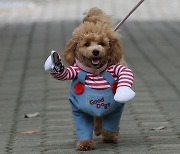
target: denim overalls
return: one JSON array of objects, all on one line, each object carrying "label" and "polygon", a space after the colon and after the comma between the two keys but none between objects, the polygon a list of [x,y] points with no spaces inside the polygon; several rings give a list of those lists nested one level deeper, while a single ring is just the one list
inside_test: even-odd
[{"label": "denim overalls", "polygon": [[103,117],[102,129],[107,130],[115,133],[118,127],[122,112],[124,108],[124,104],[123,103],[119,103],[114,100],[114,94],[112,90],[112,86],[115,83],[115,80],[109,72],[105,71],[100,74],[100,76],[104,78],[111,86],[111,87],[108,88],[104,90],[100,90],[92,89],[86,86],[85,85],[85,80],[87,73],[83,71],[80,71],[77,78],[76,79],[72,81],[69,100],[70,100],[72,106],[72,110],[76,126],[76,130],[77,134],[79,140],[88,140],[92,138],[93,126],[93,118],[94,116]]}]

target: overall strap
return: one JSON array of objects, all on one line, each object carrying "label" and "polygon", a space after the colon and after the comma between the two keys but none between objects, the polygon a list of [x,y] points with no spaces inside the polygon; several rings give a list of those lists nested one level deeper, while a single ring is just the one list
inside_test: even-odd
[{"label": "overall strap", "polygon": [[[115,80],[111,74],[109,72],[105,71],[99,75],[104,78],[107,82],[109,82],[110,85],[112,86],[112,85],[115,81]],[[87,73],[88,72],[80,71],[79,70],[77,81],[78,79],[81,83],[85,84],[85,80]]]},{"label": "overall strap", "polygon": [[105,80],[106,78],[107,83],[108,81],[111,86],[112,86],[112,85],[115,81],[115,80],[111,74],[109,72],[105,71],[99,75],[102,76]]},{"label": "overall strap", "polygon": [[79,71],[77,79],[78,80],[82,83],[85,84],[85,80],[87,73],[83,71]]}]

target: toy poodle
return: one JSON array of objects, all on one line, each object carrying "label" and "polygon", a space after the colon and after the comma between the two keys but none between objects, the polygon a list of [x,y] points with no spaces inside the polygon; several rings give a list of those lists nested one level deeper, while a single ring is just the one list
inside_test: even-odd
[{"label": "toy poodle", "polygon": [[95,149],[95,143],[92,138],[93,130],[96,136],[102,135],[103,142],[108,143],[116,143],[118,138],[119,130],[119,124],[125,103],[130,100],[135,96],[135,92],[131,88],[133,81],[133,72],[126,66],[125,66],[122,46],[116,32],[113,31],[110,17],[98,8],[92,8],[86,13],[82,23],[74,31],[72,37],[67,44],[64,53],[64,59],[69,66],[64,68],[60,55],[53,50],[47,59],[44,66],[46,71],[48,70],[55,79],[62,80],[72,80],[69,99],[71,106],[76,128],[76,133],[78,140],[76,147],[79,150],[86,151]]}]

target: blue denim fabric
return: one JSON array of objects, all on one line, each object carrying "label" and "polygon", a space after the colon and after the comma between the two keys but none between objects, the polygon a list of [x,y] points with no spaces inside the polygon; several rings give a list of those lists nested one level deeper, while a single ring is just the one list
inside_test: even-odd
[{"label": "blue denim fabric", "polygon": [[[85,85],[85,80],[87,73],[83,71],[79,71],[77,79],[73,80],[71,86],[70,95],[69,99],[71,103],[72,107],[72,111],[76,126],[76,130],[77,134],[79,140],[88,140],[92,138],[93,126],[93,116],[96,116],[103,117],[103,122],[102,126],[104,130],[108,130],[112,132],[116,132],[124,108],[124,104],[123,103],[119,103],[114,100],[114,94],[111,87],[104,90],[100,90],[92,89],[84,85],[84,92],[80,95],[75,93],[74,90],[74,86],[79,82],[83,83]],[[101,76],[108,81],[111,86],[115,81],[111,74],[108,72],[105,71],[99,75]]]}]

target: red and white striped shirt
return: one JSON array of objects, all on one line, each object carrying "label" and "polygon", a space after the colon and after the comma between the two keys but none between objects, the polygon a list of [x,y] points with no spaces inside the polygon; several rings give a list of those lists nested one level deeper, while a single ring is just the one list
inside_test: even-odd
[{"label": "red and white striped shirt", "polygon": [[[118,83],[117,87],[124,86],[131,87],[133,83],[133,74],[131,70],[125,66],[118,64],[115,65],[107,66],[106,71],[109,72]],[[85,86],[87,86],[91,88],[99,90],[103,90],[109,88],[110,86],[108,82],[102,77],[98,75],[90,73],[87,73],[87,75],[85,81]],[[82,70],[81,68],[77,66],[77,64],[72,65],[74,66],[70,66],[66,68],[60,73],[51,73],[51,74],[55,79],[60,80],[71,80],[76,79],[77,76],[80,70]]]}]

